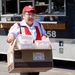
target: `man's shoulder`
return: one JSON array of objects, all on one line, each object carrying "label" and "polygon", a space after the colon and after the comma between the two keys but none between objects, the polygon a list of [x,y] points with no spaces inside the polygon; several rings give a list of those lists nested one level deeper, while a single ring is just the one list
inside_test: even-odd
[{"label": "man's shoulder", "polygon": [[21,26],[25,26],[26,25],[24,21],[19,21],[21,22],[17,22],[17,25]]},{"label": "man's shoulder", "polygon": [[34,21],[34,25],[37,26],[41,25],[41,23],[36,21]]}]

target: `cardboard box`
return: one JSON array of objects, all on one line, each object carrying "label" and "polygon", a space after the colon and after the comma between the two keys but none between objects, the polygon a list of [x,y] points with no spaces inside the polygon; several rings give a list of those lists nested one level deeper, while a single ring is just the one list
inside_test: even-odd
[{"label": "cardboard box", "polygon": [[53,64],[52,53],[52,49],[25,49],[17,50],[19,49],[15,50],[14,47],[15,49],[15,42],[11,45],[10,43],[10,45],[7,56],[8,71],[10,73],[26,72],[44,72],[49,70],[53,68]]}]

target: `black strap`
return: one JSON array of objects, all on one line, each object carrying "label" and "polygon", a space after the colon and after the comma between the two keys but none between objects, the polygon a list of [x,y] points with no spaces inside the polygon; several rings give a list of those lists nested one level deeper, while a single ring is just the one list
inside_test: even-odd
[{"label": "black strap", "polygon": [[19,27],[23,27],[25,26],[21,26],[20,23],[17,23]]}]

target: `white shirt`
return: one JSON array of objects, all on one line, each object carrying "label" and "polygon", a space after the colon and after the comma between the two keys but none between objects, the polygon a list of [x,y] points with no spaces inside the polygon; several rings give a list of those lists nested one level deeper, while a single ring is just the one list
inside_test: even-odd
[{"label": "white shirt", "polygon": [[[24,20],[20,21],[22,22],[19,22],[21,26],[27,26],[29,30],[33,36],[34,41],[36,38],[36,31],[35,26],[38,26],[40,24],[38,22],[34,22],[32,26],[31,27],[26,24]],[[16,39],[17,37],[20,33],[20,25],[19,27],[18,23],[15,23],[10,29],[8,35],[13,34],[15,37]],[[41,27],[40,27],[42,32],[42,36],[47,36],[46,32],[42,24]]]}]

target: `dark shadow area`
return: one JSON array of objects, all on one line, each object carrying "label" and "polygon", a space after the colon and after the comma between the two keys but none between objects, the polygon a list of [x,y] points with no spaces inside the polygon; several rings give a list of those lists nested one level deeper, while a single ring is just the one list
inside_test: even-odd
[{"label": "dark shadow area", "polygon": [[16,13],[17,13],[17,0],[6,0],[6,13],[13,13],[11,14]]},{"label": "dark shadow area", "polygon": [[54,67],[57,68],[70,69],[75,70],[75,60],[74,62],[72,61],[66,61],[58,60],[54,60]]},{"label": "dark shadow area", "polygon": [[0,35],[2,36],[3,35],[7,35],[8,33],[9,28],[0,28]]},{"label": "dark shadow area", "polygon": [[7,63],[7,55],[5,54],[0,54],[0,61],[6,61]]}]

